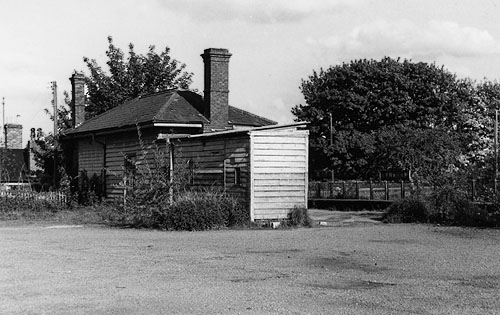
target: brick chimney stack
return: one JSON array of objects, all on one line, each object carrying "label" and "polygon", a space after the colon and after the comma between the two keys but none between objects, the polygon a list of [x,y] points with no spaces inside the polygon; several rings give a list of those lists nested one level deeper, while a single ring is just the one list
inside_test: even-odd
[{"label": "brick chimney stack", "polygon": [[22,149],[22,129],[23,129],[22,125],[18,124],[5,124],[4,126],[6,139],[5,137],[5,145],[4,143],[5,148],[10,149]]},{"label": "brick chimney stack", "polygon": [[74,128],[78,126],[85,121],[85,88],[84,90],[85,82],[85,77],[83,73],[74,72],[70,79],[72,86],[72,101],[71,106],[72,120],[72,124]]},{"label": "brick chimney stack", "polygon": [[228,125],[228,109],[229,105],[228,96],[229,91],[228,86],[229,59],[231,56],[227,49],[215,48],[204,49],[202,56],[204,63],[204,96],[205,110],[204,115],[210,119],[210,125],[206,127],[206,131],[217,130],[224,130]]}]

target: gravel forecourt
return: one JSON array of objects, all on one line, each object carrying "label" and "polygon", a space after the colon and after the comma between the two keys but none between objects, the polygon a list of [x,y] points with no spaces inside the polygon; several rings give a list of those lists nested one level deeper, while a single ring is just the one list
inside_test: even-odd
[{"label": "gravel forecourt", "polygon": [[0,228],[0,314],[500,314],[500,230],[405,224],[383,224],[362,213],[342,213],[311,210],[316,225],[312,228],[224,230],[197,232],[173,232],[111,228],[95,225],[55,225],[48,222],[32,224],[2,224]]}]

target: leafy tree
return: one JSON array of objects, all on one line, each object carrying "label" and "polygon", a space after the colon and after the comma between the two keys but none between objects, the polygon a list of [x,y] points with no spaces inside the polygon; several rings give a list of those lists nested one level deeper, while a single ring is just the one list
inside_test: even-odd
[{"label": "leafy tree", "polygon": [[[465,145],[460,128],[467,125],[462,113],[468,108],[470,113],[475,104],[475,91],[473,83],[468,80],[460,80],[453,74],[435,64],[419,63],[386,57],[379,61],[371,60],[358,60],[331,67],[326,70],[314,71],[308,79],[302,81],[301,89],[307,104],[295,106],[292,110],[297,120],[305,120],[311,123],[310,133],[311,173],[320,173],[325,170],[334,169],[337,178],[349,179],[360,178],[375,178],[380,170],[391,168],[410,167],[414,170],[422,167],[422,161],[416,161],[410,165],[403,160],[414,154],[438,152],[445,139],[460,139],[452,142],[462,151]],[[394,146],[396,143],[404,145],[407,141],[426,146],[413,148],[413,153]],[[419,141],[422,136],[428,137],[429,143]],[[434,132],[438,139],[431,139]],[[431,153],[427,158],[434,157]],[[330,131],[330,116],[332,127]]]},{"label": "leafy tree", "polygon": [[387,168],[396,167],[396,168],[409,170],[413,180],[427,180],[438,186],[443,179],[442,175],[456,172],[461,164],[461,148],[459,134],[445,130],[424,128],[415,128],[406,126],[398,127],[391,126],[381,129],[377,134],[377,150],[372,163]]},{"label": "leafy tree", "polygon": [[[53,178],[54,172],[54,154],[61,157],[61,151],[60,146],[56,145],[54,148],[54,139],[52,134],[45,136],[40,129],[36,139],[31,140],[30,145],[35,157],[34,162],[38,168],[33,175],[35,175],[37,179],[36,184],[40,186],[34,188],[46,191],[54,186]],[[57,176],[59,179],[62,169],[62,165],[58,165],[58,171]]]},{"label": "leafy tree", "polygon": [[88,101],[86,108],[87,118],[90,118],[140,95],[173,88],[187,89],[192,81],[192,74],[184,71],[186,65],[170,57],[170,50],[167,46],[159,55],[155,50],[155,46],[151,45],[146,55],[137,54],[134,50],[134,45],[130,42],[128,56],[126,60],[123,51],[114,45],[111,36],[108,37],[109,46],[106,54],[108,58],[107,65],[109,69],[109,74],[100,67],[96,60],[83,57],[90,74],[86,78]]},{"label": "leafy tree", "polygon": [[[95,60],[84,56],[83,60],[88,69],[89,75],[85,77],[87,89],[86,120],[138,96],[163,90],[175,88],[187,89],[191,83],[193,74],[185,71],[186,65],[170,57],[170,50],[167,46],[162,52],[156,53],[154,45],[149,46],[149,51],[144,55],[134,52],[134,45],[130,43],[127,58],[120,48],[116,47],[113,43],[112,37],[108,35],[107,66],[107,72]],[[48,165],[53,165],[54,151],[58,151],[57,158],[61,168],[64,158],[62,149],[52,135],[48,135],[43,142],[39,144],[35,154],[43,171],[41,176],[49,177],[53,170]],[[58,133],[64,135],[64,131],[72,127],[71,112],[71,100],[69,93],[64,91],[64,105],[58,107]],[[54,117],[50,110],[46,109],[47,113],[53,121]]]}]

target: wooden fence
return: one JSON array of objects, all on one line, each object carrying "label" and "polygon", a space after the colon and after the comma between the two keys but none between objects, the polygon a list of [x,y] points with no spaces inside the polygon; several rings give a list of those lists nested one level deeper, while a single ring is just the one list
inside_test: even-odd
[{"label": "wooden fence", "polygon": [[384,200],[389,201],[398,200],[410,196],[417,191],[424,195],[429,194],[432,190],[430,186],[407,182],[371,181],[349,181],[327,182],[315,182],[309,182],[309,200],[317,199],[330,200]]},{"label": "wooden fence", "polygon": [[16,198],[35,201],[45,200],[52,203],[59,205],[64,205],[67,203],[67,199],[66,195],[60,192],[39,192],[27,190],[0,190],[0,198]]}]

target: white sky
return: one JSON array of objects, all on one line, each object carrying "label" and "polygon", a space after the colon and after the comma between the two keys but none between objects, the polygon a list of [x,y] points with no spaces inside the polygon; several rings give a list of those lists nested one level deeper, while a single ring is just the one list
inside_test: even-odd
[{"label": "white sky", "polygon": [[232,105],[283,123],[292,121],[290,110],[293,106],[304,102],[299,89],[300,83],[316,70],[360,58],[380,59],[385,56],[410,58],[415,61],[435,62],[462,77],[493,80],[500,78],[500,3],[495,0],[239,0],[80,0],[0,0],[0,97],[5,97],[5,114],[7,122],[23,123],[24,142],[28,141],[29,129],[41,127],[47,132],[52,131],[53,125],[43,110],[51,107],[50,81],[57,81],[59,89],[58,103],[62,104],[64,90],[71,92],[69,77],[74,70],[86,70],[82,57],[96,58],[105,67],[108,34],[113,36],[115,44],[126,52],[131,41],[138,53],[145,53],[149,45],[155,45],[159,53],[166,46],[170,47],[172,56],[187,65],[187,70],[194,73],[193,88],[203,91],[203,64],[200,54],[207,48],[227,48],[233,55],[230,61],[230,101]]}]

